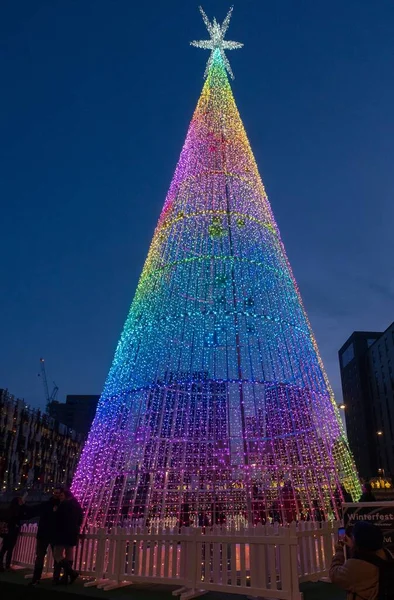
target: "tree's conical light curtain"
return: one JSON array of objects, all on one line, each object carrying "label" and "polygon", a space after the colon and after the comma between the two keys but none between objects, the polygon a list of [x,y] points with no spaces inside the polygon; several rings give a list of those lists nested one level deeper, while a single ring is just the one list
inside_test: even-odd
[{"label": "tree's conical light curtain", "polygon": [[344,488],[356,498],[360,491],[356,472],[334,398],[240,117],[235,103],[220,50],[214,49],[203,90],[193,117],[137,289],[72,487],[86,512],[87,522],[107,526],[130,522],[196,525],[254,523],[271,518],[281,520],[316,516],[317,509],[334,517]]}]

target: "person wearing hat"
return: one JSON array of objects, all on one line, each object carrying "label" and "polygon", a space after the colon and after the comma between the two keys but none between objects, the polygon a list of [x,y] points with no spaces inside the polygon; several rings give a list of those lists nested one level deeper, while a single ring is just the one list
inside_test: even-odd
[{"label": "person wearing hat", "polygon": [[[347,535],[344,541],[339,541],[335,548],[336,552],[332,560],[329,575],[331,582],[347,592],[347,600],[377,600],[379,591],[379,568],[376,563],[380,560],[390,560],[391,556],[389,552],[383,549],[383,535],[380,529],[371,522],[357,521],[352,529],[351,535]],[[345,560],[344,545],[348,547],[349,560]]]}]

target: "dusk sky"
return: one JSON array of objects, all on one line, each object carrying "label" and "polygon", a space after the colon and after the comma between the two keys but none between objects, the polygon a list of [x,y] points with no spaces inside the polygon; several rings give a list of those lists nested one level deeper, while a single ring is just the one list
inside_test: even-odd
[{"label": "dusk sky", "polygon": [[[38,358],[45,356],[50,387],[54,379],[60,388],[59,400],[72,393],[100,393],[120,334],[201,88],[208,53],[189,46],[190,39],[207,39],[197,2],[186,0],[139,2],[126,0],[2,0],[0,7],[0,196],[1,200],[0,307],[0,385],[37,408],[45,405]],[[392,0],[304,0],[235,0],[228,39],[244,42],[244,49],[227,53],[236,77],[232,88],[337,399],[342,400],[337,351],[353,330],[385,330],[394,319],[394,4]],[[231,2],[220,0],[205,0],[202,4],[209,17],[224,18]]]}]

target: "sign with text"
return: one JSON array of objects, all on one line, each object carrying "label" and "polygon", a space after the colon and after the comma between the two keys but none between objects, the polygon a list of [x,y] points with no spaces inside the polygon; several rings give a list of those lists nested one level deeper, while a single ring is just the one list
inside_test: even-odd
[{"label": "sign with text", "polygon": [[394,554],[394,502],[372,502],[368,503],[344,503],[344,523],[345,527],[353,525],[359,521],[364,521],[372,523],[380,528],[384,537],[384,547]]}]

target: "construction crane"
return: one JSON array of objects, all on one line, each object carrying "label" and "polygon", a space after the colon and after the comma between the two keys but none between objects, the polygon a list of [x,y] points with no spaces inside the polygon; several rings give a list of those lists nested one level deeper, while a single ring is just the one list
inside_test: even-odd
[{"label": "construction crane", "polygon": [[50,395],[49,391],[44,358],[40,358],[41,374],[37,375],[42,377],[44,389],[46,403],[46,407],[47,413],[50,403],[56,400],[57,393],[59,389],[55,382],[53,382],[54,387]]}]

